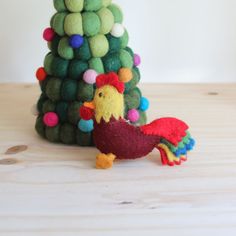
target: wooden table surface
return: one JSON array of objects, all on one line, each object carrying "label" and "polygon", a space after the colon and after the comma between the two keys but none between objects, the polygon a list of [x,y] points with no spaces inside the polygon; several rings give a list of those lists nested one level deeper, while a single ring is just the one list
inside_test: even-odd
[{"label": "wooden table surface", "polygon": [[[94,169],[96,152],[96,148],[82,148],[74,146],[55,145],[39,138],[34,130],[35,117],[30,114],[30,107],[35,103],[40,92],[37,85],[1,84],[0,89],[0,236],[53,235],[57,236],[100,235],[104,236],[123,235],[169,235],[173,236],[206,235],[236,235],[236,84],[223,85],[141,85],[144,95],[150,98],[151,106],[149,113],[149,120],[163,116],[176,116],[184,120],[192,126],[191,131],[197,142],[197,148],[191,154],[188,162],[178,167],[163,167],[160,162],[159,152],[155,151],[146,158],[135,161],[126,161],[115,163],[114,169],[103,171]],[[22,152],[12,149],[8,149],[22,144]]]}]

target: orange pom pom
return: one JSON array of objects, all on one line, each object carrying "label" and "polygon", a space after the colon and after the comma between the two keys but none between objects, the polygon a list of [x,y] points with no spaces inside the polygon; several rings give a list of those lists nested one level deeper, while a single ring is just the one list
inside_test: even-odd
[{"label": "orange pom pom", "polygon": [[38,69],[36,73],[36,78],[40,81],[42,81],[46,79],[47,75],[47,74],[44,68],[42,67]]},{"label": "orange pom pom", "polygon": [[121,68],[118,73],[119,79],[121,82],[126,83],[127,83],[133,79],[133,74],[131,70],[132,69],[126,68]]}]

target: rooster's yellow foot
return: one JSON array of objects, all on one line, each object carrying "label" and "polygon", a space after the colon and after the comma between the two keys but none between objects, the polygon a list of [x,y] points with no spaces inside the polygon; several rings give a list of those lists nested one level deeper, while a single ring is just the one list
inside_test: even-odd
[{"label": "rooster's yellow foot", "polygon": [[108,169],[112,167],[113,165],[113,163],[116,158],[116,156],[112,154],[101,154],[103,153],[99,154],[96,158],[96,168],[99,169]]}]

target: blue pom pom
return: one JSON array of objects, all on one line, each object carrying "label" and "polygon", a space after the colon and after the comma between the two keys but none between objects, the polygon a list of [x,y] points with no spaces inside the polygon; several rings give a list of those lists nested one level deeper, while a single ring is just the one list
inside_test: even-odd
[{"label": "blue pom pom", "polygon": [[83,45],[84,41],[84,38],[80,35],[72,35],[70,38],[69,43],[71,47],[75,49],[79,48]]},{"label": "blue pom pom", "polygon": [[149,108],[149,106],[150,104],[148,99],[144,97],[142,97],[141,100],[139,108],[139,110],[143,111],[147,111]]},{"label": "blue pom pom", "polygon": [[86,133],[89,132],[93,131],[94,127],[94,121],[92,120],[88,120],[88,121],[81,119],[78,124],[78,128],[82,131]]}]

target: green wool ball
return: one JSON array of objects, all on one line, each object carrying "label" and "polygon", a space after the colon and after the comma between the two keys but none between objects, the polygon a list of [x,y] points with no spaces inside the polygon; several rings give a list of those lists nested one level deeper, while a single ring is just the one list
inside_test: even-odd
[{"label": "green wool ball", "polygon": [[142,126],[140,125],[145,125],[147,122],[147,116],[145,112],[139,110],[140,118],[138,122],[138,125]]},{"label": "green wool ball", "polygon": [[84,36],[84,41],[82,46],[79,48],[74,50],[75,58],[76,59],[87,61],[92,57],[90,50],[88,39],[85,37]]},{"label": "green wool ball", "polygon": [[85,133],[78,129],[76,132],[76,140],[78,145],[83,147],[92,146],[93,144],[93,138],[92,133]]},{"label": "green wool ball", "polygon": [[51,43],[51,53],[55,56],[59,55],[58,54],[58,48],[61,38],[60,36],[56,35],[55,35],[52,42]]},{"label": "green wool ball", "polygon": [[65,2],[65,4],[67,8],[70,12],[75,12],[73,13],[81,12],[83,10],[84,0],[64,0]]},{"label": "green wool ball", "polygon": [[39,82],[42,93],[46,93],[46,88],[48,80],[49,82],[50,77],[47,77],[45,80],[41,81],[40,80],[40,84]]},{"label": "green wool ball", "polygon": [[136,87],[140,80],[140,73],[138,68],[134,67],[132,70],[133,75],[133,79],[129,82],[125,84],[125,93],[129,93],[128,92]]},{"label": "green wool ball", "polygon": [[57,127],[46,127],[46,129],[45,133],[46,137],[49,141],[53,143],[57,143],[60,142],[60,125],[55,126]]},{"label": "green wool ball", "polygon": [[98,34],[100,30],[101,24],[100,20],[97,14],[93,12],[86,12],[82,14],[83,24],[83,26],[84,34],[89,37]]},{"label": "green wool ball", "polygon": [[74,52],[72,47],[70,46],[68,37],[63,37],[60,41],[58,47],[58,54],[63,58],[67,60],[69,60],[73,59],[74,55]]},{"label": "green wool ball", "polygon": [[98,17],[99,16],[101,24],[100,31],[101,34],[108,34],[111,30],[114,24],[114,17],[111,11],[107,8],[104,7],[100,9],[97,13]]},{"label": "green wool ball", "polygon": [[52,75],[52,72],[51,67],[54,57],[52,54],[53,53],[48,53],[45,58],[44,61],[44,68],[46,72],[48,75]]},{"label": "green wool ball", "polygon": [[120,51],[121,47],[121,42],[120,38],[112,36],[113,35],[109,34],[105,36],[107,37],[109,44],[109,52],[115,52]]},{"label": "green wool ball", "polygon": [[68,108],[68,120],[71,124],[76,125],[78,124],[80,118],[80,114],[79,111],[81,107],[83,104],[83,103],[75,101],[71,103]]},{"label": "green wool ball", "polygon": [[52,61],[51,68],[51,72],[53,76],[62,78],[67,76],[68,67],[69,65],[69,61],[59,57],[54,57]]},{"label": "green wool ball", "polygon": [[127,30],[125,30],[125,32],[121,38],[120,37],[121,43],[121,48],[126,48],[128,44],[129,40],[129,36]]},{"label": "green wool ball", "polygon": [[59,12],[65,11],[66,9],[65,3],[64,0],[53,0],[54,5],[55,9]]},{"label": "green wool ball", "polygon": [[57,78],[50,78],[48,82],[46,88],[46,94],[50,100],[51,99],[54,102],[56,102],[60,100],[61,98],[61,90],[62,80]]},{"label": "green wool ball", "polygon": [[102,57],[106,55],[109,49],[109,44],[107,39],[104,35],[100,34],[99,34],[95,36],[90,38],[89,41],[91,52],[93,57]]},{"label": "green wool ball", "polygon": [[88,69],[88,63],[84,61],[76,60],[72,60],[70,63],[69,69],[68,72],[69,77],[73,79],[79,79],[83,76],[84,72]]},{"label": "green wool ball", "polygon": [[125,97],[125,101],[126,109],[129,110],[134,109],[138,109],[138,108],[140,105],[141,98],[139,93],[135,90],[132,90],[128,93],[130,94],[125,94],[124,99]]},{"label": "green wool ball", "polygon": [[61,97],[63,101],[67,101],[68,102],[76,100],[77,88],[77,81],[75,80],[69,79],[65,79],[61,87]]},{"label": "green wool ball", "polygon": [[103,61],[104,68],[106,73],[114,71],[112,72],[118,72],[118,71],[121,67],[121,61],[120,63],[119,53],[111,53],[107,55],[102,59]]},{"label": "green wool ball", "polygon": [[77,99],[81,102],[83,102],[92,101],[94,96],[94,86],[86,83],[82,80],[81,81],[80,80],[78,84]]},{"label": "green wool ball", "polygon": [[99,10],[102,6],[102,0],[84,0],[84,9],[87,11],[95,11]]},{"label": "green wool ball", "polygon": [[102,6],[105,7],[109,6],[111,4],[112,0],[102,0]]},{"label": "green wool ball", "polygon": [[70,124],[66,124],[68,123],[61,125],[60,134],[60,139],[62,143],[70,145],[71,144],[75,144],[76,142],[76,127]]},{"label": "green wool ball", "polygon": [[89,68],[95,70],[97,73],[102,74],[105,72],[104,69],[103,63],[101,59],[102,58],[91,58],[93,59],[89,60]]},{"label": "green wool ball", "polygon": [[42,114],[43,106],[43,105],[47,99],[47,97],[43,92],[38,100],[37,104],[37,108],[40,114]]},{"label": "green wool ball", "polygon": [[64,24],[64,29],[67,35],[71,36],[76,34],[83,35],[83,26],[82,15],[79,13],[71,13],[66,16]]},{"label": "green wool ball", "polygon": [[133,59],[131,55],[130,56],[129,52],[123,49],[121,51],[120,49],[119,58],[120,56],[121,66],[127,68],[132,69],[134,62],[133,64]]},{"label": "green wool ball", "polygon": [[108,6],[108,8],[112,13],[114,17],[114,22],[117,23],[122,23],[123,21],[123,13],[120,7],[115,4],[112,4]]},{"label": "green wool ball", "polygon": [[42,110],[44,114],[50,112],[54,112],[56,108],[56,106],[54,102],[49,99],[45,101],[43,105]]},{"label": "green wool ball", "polygon": [[132,57],[133,58],[134,58],[134,54],[133,50],[129,47],[126,47],[125,50],[129,52],[129,53]]},{"label": "green wool ball", "polygon": [[35,128],[35,129],[37,132],[41,137],[45,137],[45,126],[43,121],[43,117],[41,116],[39,116],[36,121]]},{"label": "green wool ball", "polygon": [[65,19],[67,15],[67,13],[63,12],[59,13],[56,13],[53,17],[52,23],[52,27],[57,34],[61,36],[64,36],[65,35],[64,26]]},{"label": "green wool ball", "polygon": [[56,107],[56,113],[58,114],[60,122],[63,123],[65,123],[67,120],[68,107],[68,103],[64,102],[59,102]]}]

